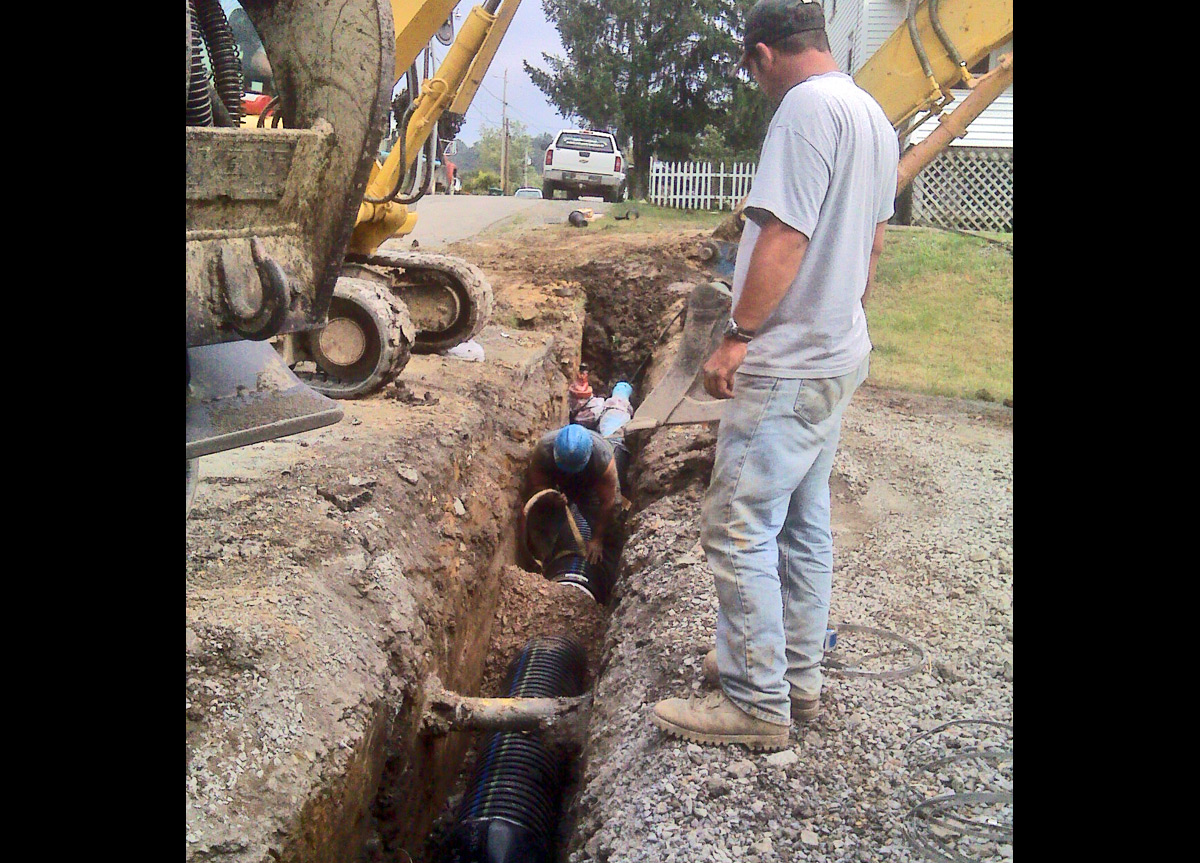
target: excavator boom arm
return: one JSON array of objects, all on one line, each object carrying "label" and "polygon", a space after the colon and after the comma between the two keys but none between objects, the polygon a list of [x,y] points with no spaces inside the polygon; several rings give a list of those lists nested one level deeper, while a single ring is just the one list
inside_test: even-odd
[{"label": "excavator boom arm", "polygon": [[[948,101],[948,88],[966,80],[965,71],[1013,38],[1013,0],[943,0],[939,3],[927,2],[909,11],[916,27],[910,28],[907,22],[898,27],[854,76],[855,82],[879,102],[890,122],[897,128],[921,111],[932,109]],[[935,30],[931,14],[935,8],[943,31],[962,61],[960,66]],[[924,72],[927,66],[931,72],[933,80]]]},{"label": "excavator boom arm", "polygon": [[[448,109],[464,113],[481,83],[521,0],[489,0],[485,5],[472,8],[433,78],[424,81],[420,93],[407,116],[409,120],[401,133],[404,137],[404,147],[394,147],[383,164],[373,168],[363,203],[361,204],[350,249],[357,254],[373,254],[387,238],[411,233],[416,223],[416,214],[395,200],[395,192],[436,129],[438,121]],[[397,82],[444,18],[443,8],[457,3],[444,0],[430,3],[424,0],[393,0],[393,18],[397,21],[396,56]],[[436,7],[442,19],[432,18],[425,7]],[[401,21],[409,21],[405,29],[401,29]]]}]

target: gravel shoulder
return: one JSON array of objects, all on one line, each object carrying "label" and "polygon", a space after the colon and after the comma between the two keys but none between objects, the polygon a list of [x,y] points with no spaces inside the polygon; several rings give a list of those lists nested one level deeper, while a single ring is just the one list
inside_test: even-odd
[{"label": "gravel shoulder", "polygon": [[[915,736],[946,721],[968,717],[1013,723],[1012,640],[1012,412],[995,406],[907,395],[864,386],[846,413],[832,484],[835,569],[830,621],[886,628],[925,645],[926,661],[917,673],[896,681],[826,674],[821,718],[793,728],[791,748],[772,756],[741,747],[702,747],[668,738],[649,723],[650,710],[659,699],[700,691],[701,659],[711,645],[718,604],[698,538],[698,516],[715,445],[714,429],[676,428],[657,433],[642,449],[638,489],[646,505],[635,517],[602,658],[581,791],[571,811],[576,821],[569,861],[856,861],[925,859],[905,839],[901,817],[925,796],[962,790],[1011,789],[1011,769],[1003,776],[987,766],[943,778],[918,775],[904,749]],[[1012,844],[992,843],[980,859],[1011,857]]]}]

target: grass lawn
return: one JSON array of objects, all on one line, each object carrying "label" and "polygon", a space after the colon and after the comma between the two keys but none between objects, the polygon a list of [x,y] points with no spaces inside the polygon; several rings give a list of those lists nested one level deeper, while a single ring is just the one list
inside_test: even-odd
[{"label": "grass lawn", "polygon": [[[876,275],[876,284],[866,310],[873,344],[870,378],[872,383],[938,395],[1000,401],[1013,397],[1013,255],[1004,248],[980,239],[930,229],[889,226]],[[1012,235],[995,235],[1011,245]]]},{"label": "grass lawn", "polygon": [[[589,230],[600,230],[621,233],[647,233],[663,230],[684,230],[688,229],[711,230],[730,215],[730,211],[681,210],[632,201],[610,205],[604,218],[591,222]],[[618,221],[614,216],[625,215],[627,211],[638,211],[638,217]],[[588,206],[589,202],[580,202],[582,206]]]},{"label": "grass lawn", "polygon": [[[878,385],[937,395],[1002,402],[1013,395],[1013,235],[992,233],[982,235],[1005,244],[1009,248],[975,237],[925,228],[889,226],[867,312],[874,349],[869,380]],[[640,212],[639,220],[617,221],[608,218],[593,223],[591,229],[625,233],[694,228],[710,230],[727,217],[727,212],[687,211],[628,203],[611,207],[610,214],[623,214],[628,205]]]}]

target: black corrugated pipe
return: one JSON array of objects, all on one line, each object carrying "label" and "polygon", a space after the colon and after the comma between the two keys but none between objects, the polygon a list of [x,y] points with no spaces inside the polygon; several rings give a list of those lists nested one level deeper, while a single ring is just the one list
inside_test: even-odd
[{"label": "black corrugated pipe", "polygon": [[[490,735],[481,747],[471,781],[460,803],[457,820],[449,835],[442,858],[445,863],[552,863],[554,836],[567,769],[562,756],[552,753],[538,737],[518,732],[503,732]],[[585,649],[575,640],[559,636],[542,636],[530,640],[509,667],[504,688],[508,697],[574,697],[583,693],[587,660]]]},{"label": "black corrugated pipe", "polygon": [[235,127],[240,125],[242,114],[241,102],[244,86],[243,69],[239,50],[232,30],[218,0],[196,0],[197,17],[208,51],[218,94]]},{"label": "black corrugated pipe", "polygon": [[208,75],[204,65],[202,49],[203,41],[196,14],[194,0],[189,0],[189,7],[191,26],[191,67],[188,83],[186,110],[186,126],[213,126],[212,108],[208,88]]},{"label": "black corrugated pipe", "polygon": [[[544,574],[546,578],[561,583],[571,584],[586,590],[598,603],[607,604],[615,572],[616,550],[606,543],[600,563],[591,565],[582,554],[564,554],[552,557],[545,565]],[[572,503],[568,506],[585,543],[591,538],[591,527],[579,507]],[[571,542],[571,529],[564,518],[558,529],[564,543]]]},{"label": "black corrugated pipe", "polygon": [[[621,541],[616,530],[610,530],[605,538],[599,564],[589,564],[584,556],[584,548],[592,533],[589,521],[577,505],[572,502],[565,507],[549,489],[533,495],[525,506],[525,549],[547,579],[576,586],[584,590],[601,605],[607,604],[614,583],[621,550]],[[619,474],[622,457],[627,461],[629,453],[617,454]]]}]

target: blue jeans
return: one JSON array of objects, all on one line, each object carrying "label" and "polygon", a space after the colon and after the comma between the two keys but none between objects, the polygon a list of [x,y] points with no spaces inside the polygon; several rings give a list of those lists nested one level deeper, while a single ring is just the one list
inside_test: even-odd
[{"label": "blue jeans", "polygon": [[790,689],[807,696],[820,694],[824,636],[828,618],[833,558],[828,481],[846,404],[867,375],[869,356],[857,370],[841,377],[822,379],[786,379],[736,373],[733,400],[727,407],[719,427],[714,468],[703,510],[701,540],[714,575],[719,604],[715,645],[723,690],[738,707],[758,718],[777,723],[790,722]]}]

